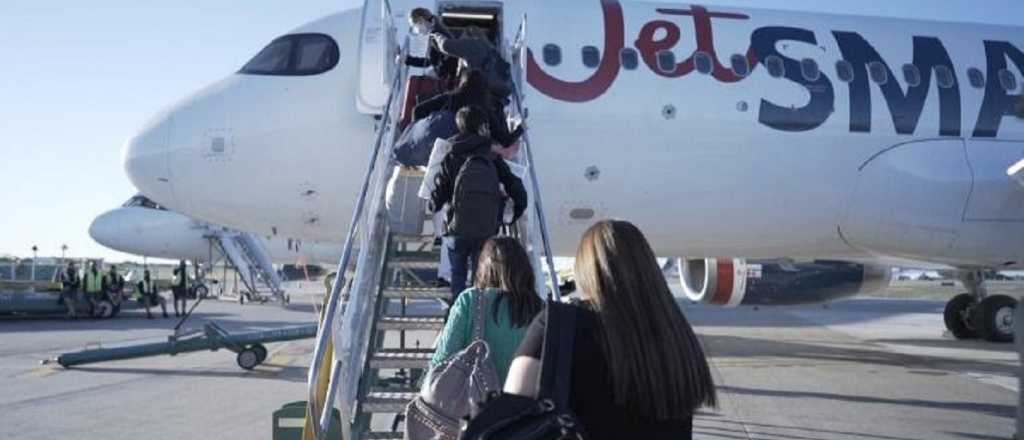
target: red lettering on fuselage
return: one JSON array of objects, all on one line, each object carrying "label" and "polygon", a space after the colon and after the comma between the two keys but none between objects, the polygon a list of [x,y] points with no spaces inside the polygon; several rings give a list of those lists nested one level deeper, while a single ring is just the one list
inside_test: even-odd
[{"label": "red lettering on fuselage", "polygon": [[[677,78],[691,73],[695,68],[694,56],[698,51],[709,54],[713,63],[712,77],[721,82],[732,83],[744,78],[721,64],[715,49],[712,18],[745,20],[750,18],[743,14],[709,12],[705,7],[693,6],[691,10],[658,8],[657,12],[668,15],[693,16],[698,49],[686,59],[679,63],[670,72],[660,69],[657,62],[657,53],[663,50],[670,50],[678,44],[681,36],[680,28],[674,23],[663,20],[655,20],[643,26],[634,44],[646,65],[655,73],[664,77]],[[572,82],[558,79],[544,71],[536,60],[532,50],[528,50],[527,69],[527,79],[532,86],[546,95],[563,101],[580,103],[598,98],[611,87],[621,69],[619,54],[625,46],[624,15],[618,0],[601,0],[604,25],[604,48],[602,60],[596,71],[591,77],[579,82]],[[756,68],[757,62],[756,54],[751,47],[746,54],[749,70]],[[665,30],[666,36],[658,41],[653,38],[658,30]]]},{"label": "red lettering on fuselage", "polygon": [[569,82],[551,76],[541,68],[535,59],[532,49],[528,50],[527,69],[527,79],[532,86],[550,97],[564,101],[580,103],[590,101],[604,94],[614,82],[621,68],[619,54],[624,46],[624,18],[622,8],[617,0],[602,0],[602,7],[604,18],[605,37],[603,58],[596,72],[589,78],[581,82]]}]

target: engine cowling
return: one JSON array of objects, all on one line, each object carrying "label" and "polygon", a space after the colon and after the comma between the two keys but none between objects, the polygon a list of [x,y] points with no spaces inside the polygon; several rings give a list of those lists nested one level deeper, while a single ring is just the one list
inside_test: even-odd
[{"label": "engine cowling", "polygon": [[794,263],[787,260],[753,260],[722,258],[698,259],[681,258],[677,265],[684,294],[691,301],[728,307],[767,305],[793,305],[823,303],[860,294],[875,292],[888,286],[892,271],[887,267],[835,261],[817,261],[806,263]]}]

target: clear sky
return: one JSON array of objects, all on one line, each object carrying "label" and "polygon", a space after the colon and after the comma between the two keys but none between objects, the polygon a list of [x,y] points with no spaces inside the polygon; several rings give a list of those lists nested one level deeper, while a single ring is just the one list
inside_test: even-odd
[{"label": "clear sky", "polygon": [[[95,215],[121,204],[135,192],[122,169],[120,154],[122,143],[156,111],[211,82],[233,72],[273,38],[294,27],[355,4],[357,0],[183,0],[152,2],[133,0],[58,1],[48,0],[2,0],[0,11],[0,129],[0,204],[4,212],[0,225],[0,254],[31,255],[31,245],[39,245],[41,255],[59,255],[61,242],[69,244],[71,256],[100,256],[120,260],[126,257],[101,247],[90,239],[86,230]],[[700,3],[902,17],[1024,25],[1024,0],[715,0]]]}]

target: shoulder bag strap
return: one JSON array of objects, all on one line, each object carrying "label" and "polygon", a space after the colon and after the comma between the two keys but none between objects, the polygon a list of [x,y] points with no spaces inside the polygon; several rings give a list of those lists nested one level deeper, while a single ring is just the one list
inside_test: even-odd
[{"label": "shoulder bag strap", "polygon": [[484,332],[486,323],[485,308],[485,290],[475,290],[474,313],[472,322],[473,327],[472,336],[472,341],[484,340]]},{"label": "shoulder bag strap", "polygon": [[553,400],[558,408],[567,409],[571,386],[572,361],[575,331],[576,307],[549,299],[547,307],[547,320],[542,361],[541,381],[538,395],[542,398],[549,398]]}]

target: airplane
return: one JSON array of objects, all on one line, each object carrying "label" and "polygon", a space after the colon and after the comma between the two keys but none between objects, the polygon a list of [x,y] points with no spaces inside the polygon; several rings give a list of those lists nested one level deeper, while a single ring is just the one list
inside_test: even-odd
[{"label": "airplane", "polygon": [[336,243],[302,241],[297,239],[274,237],[261,237],[191,218],[170,210],[142,195],[135,195],[118,208],[101,213],[90,225],[89,234],[98,243],[113,250],[148,257],[199,262],[209,268],[221,258],[226,258],[239,273],[240,278],[250,291],[259,293],[261,285],[265,285],[275,292],[280,290],[280,281],[272,264],[307,264],[336,262],[340,256],[341,246]]},{"label": "airplane", "polygon": [[[810,299],[827,300],[887,285],[891,266],[955,271],[968,292],[949,300],[944,319],[954,337],[1011,340],[1014,298],[986,294],[983,272],[1024,268],[1024,196],[1015,164],[1024,156],[1024,104],[1020,87],[1024,56],[1024,29],[1019,27],[650,2],[589,1],[397,1],[382,15],[382,0],[367,0],[364,5],[313,22],[272,41],[240,70],[161,112],[125,144],[123,159],[129,179],[149,197],[186,215],[262,234],[324,241],[339,240],[351,217],[376,125],[389,91],[388,81],[408,10],[416,6],[432,7],[453,29],[469,23],[492,30],[501,48],[522,31],[529,49],[517,73],[529,111],[529,134],[541,188],[572,189],[543,192],[554,255],[571,256],[583,230],[601,218],[625,218],[642,227],[659,256],[677,258],[683,287],[689,299],[727,306],[753,304],[755,298],[784,298],[789,288],[811,278]],[[214,175],[218,191],[208,191]]]}]

